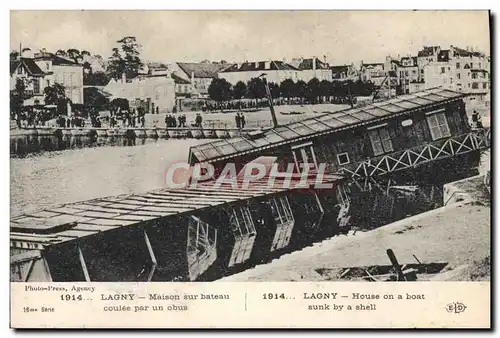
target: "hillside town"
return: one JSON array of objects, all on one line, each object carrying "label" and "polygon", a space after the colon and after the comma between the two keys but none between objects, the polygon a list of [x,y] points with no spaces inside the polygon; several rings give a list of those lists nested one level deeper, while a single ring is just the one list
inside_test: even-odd
[{"label": "hillside town", "polygon": [[242,62],[214,61],[204,60],[200,62],[148,62],[140,58],[140,46],[135,37],[126,37],[118,41],[109,58],[93,54],[88,51],[75,49],[51,51],[44,50],[36,51],[20,46],[19,51],[10,52],[10,63],[11,117],[19,125],[42,125],[47,121],[61,115],[79,119],[88,119],[94,126],[102,112],[117,111],[131,115],[140,122],[145,114],[174,114],[187,111],[210,112],[266,107],[266,92],[262,78],[266,79],[275,105],[331,103],[355,104],[358,98],[371,97],[382,100],[404,94],[410,94],[432,88],[439,87],[469,94],[468,98],[476,107],[490,107],[490,57],[470,47],[446,46],[423,46],[416,55],[388,56],[383,60],[339,65],[331,62],[324,56],[297,57],[290,60],[246,60]]}]

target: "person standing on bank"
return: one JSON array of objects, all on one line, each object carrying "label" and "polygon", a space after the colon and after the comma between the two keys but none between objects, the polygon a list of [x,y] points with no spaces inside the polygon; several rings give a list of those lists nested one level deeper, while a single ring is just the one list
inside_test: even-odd
[{"label": "person standing on bank", "polygon": [[241,124],[241,128],[244,129],[246,124],[245,118],[243,114],[242,113],[240,118]]},{"label": "person standing on bank", "polygon": [[241,127],[241,120],[239,112],[238,112],[235,117],[235,120],[237,129],[240,129]]}]

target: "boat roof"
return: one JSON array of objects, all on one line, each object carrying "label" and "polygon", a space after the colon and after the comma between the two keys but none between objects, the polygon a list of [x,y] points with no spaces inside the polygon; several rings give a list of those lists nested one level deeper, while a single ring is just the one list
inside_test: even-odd
[{"label": "boat roof", "polygon": [[[160,189],[141,194],[130,194],[111,197],[106,197],[67,204],[12,217],[10,221],[10,238],[12,242],[34,243],[37,247],[61,243],[127,226],[133,226],[156,219],[178,215],[187,214],[213,206],[232,205],[237,202],[247,201],[255,198],[274,195],[292,189],[300,189],[312,187],[316,182],[316,178],[312,177],[301,187],[294,186],[293,181],[289,188],[279,184],[280,178],[276,178],[277,183],[269,187],[268,180],[264,179],[251,183],[248,188],[241,188],[241,181],[238,189],[227,182],[218,186],[210,182],[200,183],[195,187],[188,187],[180,189]],[[342,178],[340,175],[324,175],[323,182],[334,182]]]},{"label": "boat roof", "polygon": [[263,131],[259,137],[245,136],[229,139],[223,139],[191,147],[189,157],[190,163],[201,162],[211,163],[220,161],[298,141],[313,138],[319,135],[330,133],[390,118],[399,115],[428,108],[440,104],[462,98],[466,94],[438,87],[407,95],[399,96],[395,98],[361,107],[353,108],[335,112],[325,112],[316,116]]}]

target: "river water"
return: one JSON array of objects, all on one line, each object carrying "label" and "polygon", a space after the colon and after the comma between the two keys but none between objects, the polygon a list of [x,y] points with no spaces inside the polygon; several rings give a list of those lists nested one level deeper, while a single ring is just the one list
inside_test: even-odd
[{"label": "river water", "polygon": [[171,163],[175,161],[188,161],[189,146],[206,142],[206,140],[141,140],[146,144],[131,146],[116,146],[106,145],[97,147],[33,153],[20,157],[11,157],[11,215],[23,213],[63,204],[100,197],[131,193],[140,193],[159,188],[165,187],[165,173]]}]

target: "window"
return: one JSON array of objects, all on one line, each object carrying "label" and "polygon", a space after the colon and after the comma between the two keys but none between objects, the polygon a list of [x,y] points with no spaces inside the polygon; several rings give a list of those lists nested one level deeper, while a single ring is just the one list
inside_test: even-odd
[{"label": "window", "polygon": [[46,87],[49,87],[50,85],[50,80],[46,80]]},{"label": "window", "polygon": [[444,74],[445,72],[445,67],[441,67],[441,73]]},{"label": "window", "polygon": [[301,172],[303,168],[307,166],[310,169],[317,169],[318,167],[315,154],[314,149],[311,142],[308,143],[292,147],[293,154],[296,165],[299,172]]},{"label": "window", "polygon": [[379,128],[369,130],[368,132],[374,155],[376,156],[387,153],[393,151],[392,140],[391,142],[390,134],[386,127],[377,127]]},{"label": "window", "polygon": [[487,83],[483,83],[483,89],[487,89]]},{"label": "window", "polygon": [[345,153],[338,154],[337,157],[339,165],[344,165],[350,163],[348,153],[345,152]]},{"label": "window", "polygon": [[18,75],[19,74],[22,74],[23,71],[21,66],[19,66],[17,70]]},{"label": "window", "polygon": [[477,79],[477,73],[472,73],[472,79]]},{"label": "window", "polygon": [[479,63],[479,69],[481,69],[481,63]]},{"label": "window", "polygon": [[461,74],[459,73],[457,73],[457,78],[460,79],[461,78]]},{"label": "window", "polygon": [[33,90],[35,94],[39,94],[40,92],[40,80],[38,79],[33,79]]},{"label": "window", "polygon": [[431,134],[433,140],[435,140],[451,136],[445,113],[443,112],[438,112],[436,113],[431,113],[426,117],[429,127]]},{"label": "window", "polygon": [[460,69],[460,63],[457,62],[456,65],[456,69]]}]

